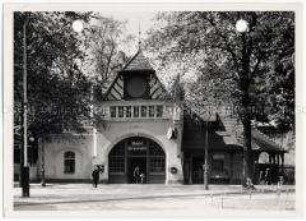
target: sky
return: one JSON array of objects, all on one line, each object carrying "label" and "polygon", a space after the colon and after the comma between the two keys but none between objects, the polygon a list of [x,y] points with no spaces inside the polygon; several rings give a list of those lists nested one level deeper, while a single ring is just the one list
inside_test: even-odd
[{"label": "sky", "polygon": [[[109,11],[111,10],[106,10],[100,12],[102,16],[109,17],[113,18],[120,21],[126,21],[127,23],[126,28],[127,26],[127,34],[132,34],[136,36],[137,42],[134,43],[137,44],[138,42],[139,32],[139,28],[141,33],[140,37],[143,39],[145,35],[145,32],[151,28],[152,26],[152,19],[157,12],[158,11],[138,10],[115,10]],[[137,45],[135,45],[135,49],[131,51],[126,51],[126,53],[136,53],[132,51],[137,49]]]},{"label": "sky", "polygon": [[151,20],[156,12],[140,11],[129,11],[125,10],[127,11],[109,11],[101,12],[102,16],[104,14],[108,17],[112,17],[119,20],[124,21],[126,20],[128,22],[127,25],[128,30],[132,33],[138,36],[139,30],[139,25],[140,23],[140,28],[143,33],[150,28],[152,23]]}]

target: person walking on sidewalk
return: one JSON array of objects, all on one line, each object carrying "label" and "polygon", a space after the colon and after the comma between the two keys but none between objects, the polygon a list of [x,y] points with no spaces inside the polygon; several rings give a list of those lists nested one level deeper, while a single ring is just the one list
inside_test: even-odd
[{"label": "person walking on sidewalk", "polygon": [[96,189],[97,188],[99,180],[99,172],[100,172],[98,167],[97,167],[93,170],[92,175],[93,181],[93,185]]},{"label": "person walking on sidewalk", "polygon": [[139,166],[136,166],[134,170],[133,175],[134,181],[136,184],[140,182],[140,171]]}]

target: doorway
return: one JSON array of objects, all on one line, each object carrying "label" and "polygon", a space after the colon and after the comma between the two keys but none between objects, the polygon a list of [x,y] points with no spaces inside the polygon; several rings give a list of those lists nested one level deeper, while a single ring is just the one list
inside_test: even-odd
[{"label": "doorway", "polygon": [[130,157],[128,160],[128,183],[136,183],[145,184],[147,181],[147,161],[146,157]]},{"label": "doorway", "polygon": [[134,176],[134,171],[137,166],[139,167],[139,174],[142,174],[143,176],[139,183],[149,184],[154,183],[165,183],[166,175],[166,156],[164,150],[156,143],[152,140],[142,137],[131,137],[121,141],[113,147],[109,154],[109,183],[128,183],[132,184],[136,182]]}]

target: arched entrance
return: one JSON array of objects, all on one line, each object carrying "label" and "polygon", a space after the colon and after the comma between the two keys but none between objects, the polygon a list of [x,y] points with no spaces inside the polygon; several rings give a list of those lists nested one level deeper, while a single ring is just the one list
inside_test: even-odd
[{"label": "arched entrance", "polygon": [[[163,150],[157,143],[150,139],[142,137],[131,137],[121,141],[113,147],[109,154],[109,183],[135,183],[137,182],[142,183],[165,183],[165,154]],[[140,175],[141,173],[141,179],[135,178],[135,171],[138,166]]]}]

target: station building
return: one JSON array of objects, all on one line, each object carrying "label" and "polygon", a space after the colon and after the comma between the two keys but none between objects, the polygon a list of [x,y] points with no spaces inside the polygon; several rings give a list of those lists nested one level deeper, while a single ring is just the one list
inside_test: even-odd
[{"label": "station building", "polygon": [[[101,115],[103,119],[85,133],[79,134],[70,132],[58,134],[51,134],[38,144],[38,162],[32,169],[32,177],[41,178],[41,168],[44,168],[46,181],[65,181],[78,182],[91,180],[91,171],[97,165],[104,169],[100,176],[100,181],[106,183],[134,183],[133,172],[137,166],[144,176],[143,183],[179,184],[190,184],[203,183],[204,146],[208,146],[209,160],[209,172],[210,182],[219,183],[240,183],[242,176],[243,147],[241,143],[241,135],[242,127],[238,120],[229,114],[222,114],[217,111],[213,111],[209,113],[197,114],[191,109],[185,109],[179,96],[172,98],[158,79],[156,73],[140,49],[136,54],[117,75],[107,91],[102,98],[102,102],[95,105],[95,113]],[[254,127],[252,141],[255,161],[259,164],[260,154],[264,152],[268,154],[270,164],[280,165],[284,164],[284,150]]]}]

